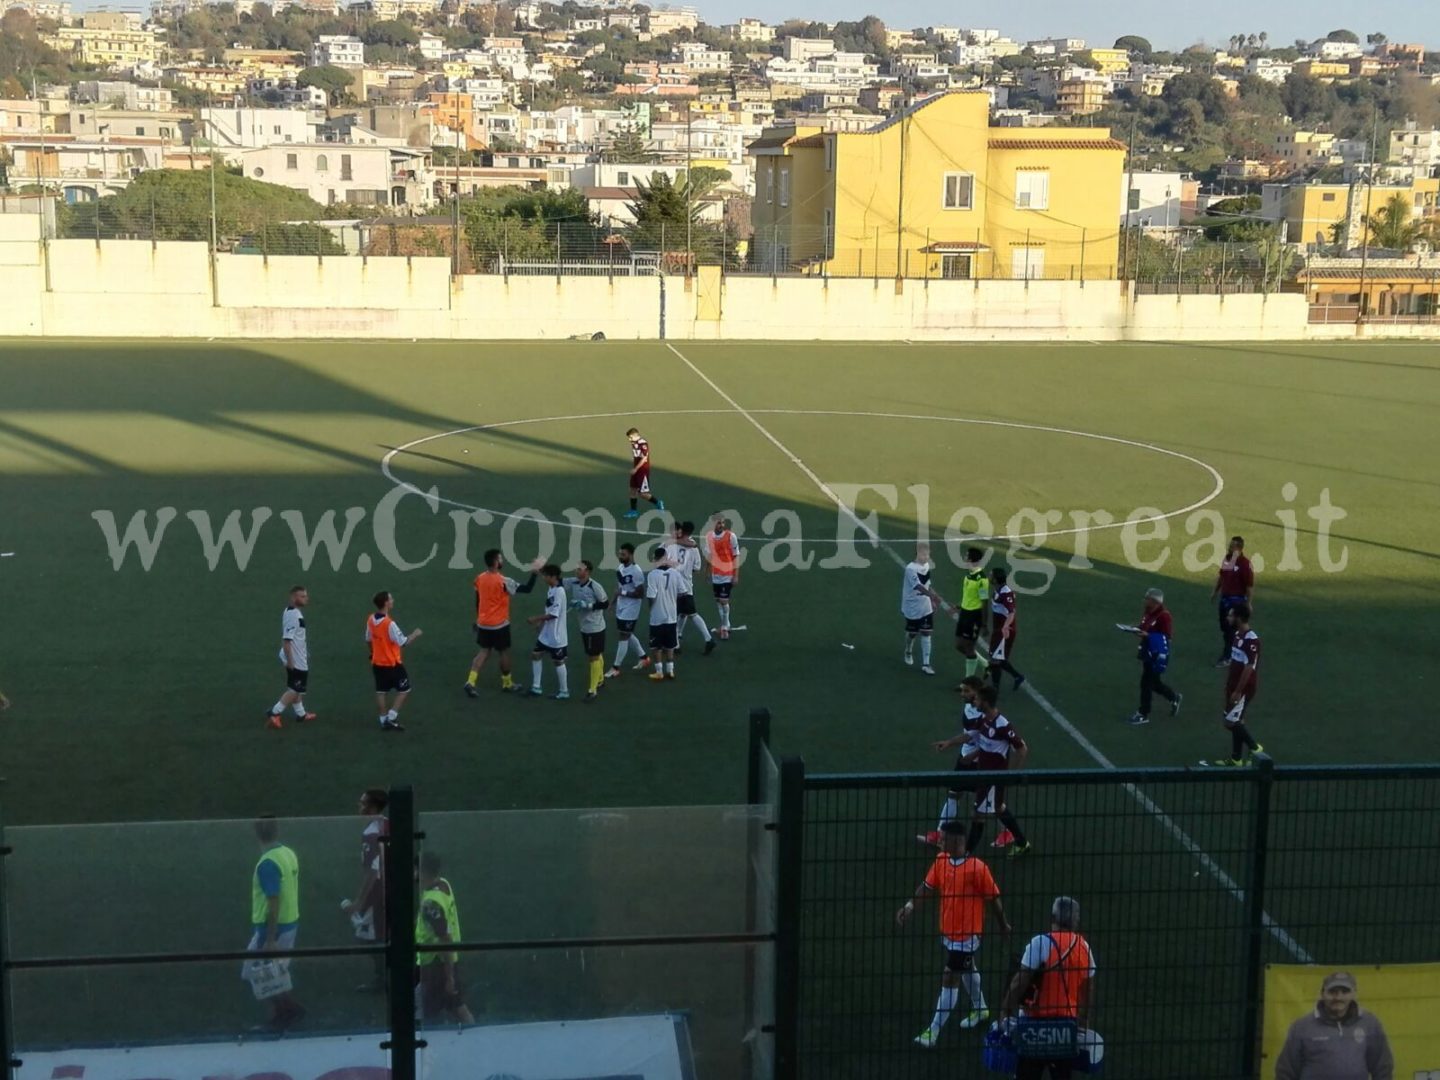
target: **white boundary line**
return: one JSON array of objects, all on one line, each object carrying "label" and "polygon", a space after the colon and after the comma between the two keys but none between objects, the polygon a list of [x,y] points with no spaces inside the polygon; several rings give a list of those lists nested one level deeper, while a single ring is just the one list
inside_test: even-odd
[{"label": "white boundary line", "polygon": [[[1224,490],[1224,477],[1209,463],[1179,451],[1126,438],[1065,428],[986,419],[867,411],[777,409],[764,409],[740,413],[784,453],[838,506],[840,498],[795,456],[754,419],[755,414],[772,415],[857,417],[966,424],[1049,433],[1099,441],[1140,449],[1185,461],[1208,472],[1214,487],[1204,497],[1182,508],[1134,520],[1133,524],[1147,524],[1188,514],[1214,501]],[[381,471],[389,481],[418,494],[426,494],[420,487],[396,477],[391,466],[395,458],[425,444],[461,434],[540,423],[660,415],[728,415],[737,409],[652,410],[537,417],[470,426],[421,437],[388,451],[381,460]],[[619,535],[636,535],[636,531],[538,518],[477,506],[441,496],[438,501],[464,510],[488,512],[500,518],[519,518],[572,529],[583,528]],[[1132,522],[1122,520],[1068,529],[1046,530],[1046,538],[1123,528]],[[967,537],[979,541],[1024,541],[1038,532]],[[915,543],[914,538],[886,541],[867,527],[864,531],[876,546]],[[672,346],[668,347],[728,402],[732,400]],[[815,537],[803,542],[811,544],[853,543],[857,541]]]},{"label": "white boundary line", "polygon": [[[686,357],[672,344],[667,344],[668,349],[795,465],[845,514],[878,543],[880,538],[853,513],[823,480],[770,432],[760,422]],[[1125,789],[1183,848],[1197,859],[1237,901],[1245,902],[1245,894],[1233,878],[1222,868],[1160,807],[1136,785],[1127,783]],[[1116,767],[1101,751],[1027,680],[1023,688],[1061,729],[1065,732],[1103,768],[1113,771]],[[1313,958],[1295,939],[1266,913],[1262,913],[1263,924],[1300,963],[1313,963]],[[905,562],[887,546],[884,551],[903,569]]]}]

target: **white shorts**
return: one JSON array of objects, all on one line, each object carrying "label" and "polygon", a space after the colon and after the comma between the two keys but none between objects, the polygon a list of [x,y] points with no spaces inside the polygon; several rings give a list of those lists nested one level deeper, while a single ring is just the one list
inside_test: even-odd
[{"label": "white shorts", "polygon": [[981,941],[980,935],[973,935],[966,938],[956,939],[947,937],[942,935],[942,947],[949,952],[961,952],[973,954],[978,951]]}]

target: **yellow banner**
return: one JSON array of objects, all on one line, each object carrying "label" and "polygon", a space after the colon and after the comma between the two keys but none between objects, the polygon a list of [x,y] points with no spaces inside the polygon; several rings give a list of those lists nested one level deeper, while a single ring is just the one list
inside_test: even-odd
[{"label": "yellow banner", "polygon": [[1273,1078],[1275,1063],[1291,1023],[1315,1010],[1323,978],[1333,970],[1346,970],[1356,977],[1359,1006],[1379,1019],[1388,1037],[1395,1061],[1394,1080],[1440,1080],[1440,964],[1333,967],[1294,965],[1271,965],[1266,967],[1265,985],[1262,1077]]}]

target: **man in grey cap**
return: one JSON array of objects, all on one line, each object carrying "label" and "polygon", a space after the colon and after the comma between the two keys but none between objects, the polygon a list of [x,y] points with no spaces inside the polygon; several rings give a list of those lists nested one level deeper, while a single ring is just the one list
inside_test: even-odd
[{"label": "man in grey cap", "polygon": [[1158,694],[1169,702],[1171,716],[1177,715],[1184,697],[1165,683],[1161,677],[1166,669],[1173,632],[1171,613],[1165,608],[1163,591],[1158,588],[1150,588],[1145,595],[1144,608],[1138,625],[1130,629],[1141,641],[1137,656],[1142,665],[1139,707],[1128,722],[1136,726],[1148,724],[1154,695]]},{"label": "man in grey cap", "polygon": [[1322,983],[1321,997],[1312,1013],[1295,1021],[1291,1026],[1276,1062],[1275,1080],[1394,1080],[1394,1060],[1385,1032],[1378,1018],[1360,1008],[1356,999],[1356,982],[1353,974],[1341,971],[1326,976]]},{"label": "man in grey cap", "polygon": [[[1079,932],[1080,904],[1070,896],[1059,896],[1052,903],[1050,931],[1036,936],[1028,944],[1002,1003],[1001,1019],[1014,1016],[1038,1020],[1072,1020],[1083,1030],[1089,1027],[1091,984],[1097,971],[1088,941]],[[1048,1074],[1051,1080],[1071,1080],[1074,1059],[1048,1060],[1022,1057],[1015,1074],[1018,1080],[1039,1080]]]}]

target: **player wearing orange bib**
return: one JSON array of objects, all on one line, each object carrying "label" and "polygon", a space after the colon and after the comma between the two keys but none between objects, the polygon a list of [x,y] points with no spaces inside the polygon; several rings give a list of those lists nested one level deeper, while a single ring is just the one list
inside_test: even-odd
[{"label": "player wearing orange bib", "polygon": [[1004,932],[1011,931],[1000,900],[1000,892],[986,864],[965,849],[964,826],[958,821],[947,821],[942,827],[942,850],[912,898],[896,914],[897,925],[904,926],[920,901],[938,893],[940,901],[940,930],[946,959],[942,977],[942,987],[931,1024],[913,1041],[930,1050],[937,1045],[940,1031],[957,1004],[959,989],[963,985],[972,1007],[959,1026],[970,1030],[982,1024],[989,1015],[974,957],[980,946],[987,906]]},{"label": "player wearing orange bib", "polygon": [[706,533],[704,548],[707,560],[710,564],[713,595],[716,601],[719,618],[718,635],[723,640],[728,639],[731,625],[731,607],[733,586],[738,583],[739,569],[739,550],[738,539],[728,519],[716,515],[712,521],[710,531]]},{"label": "player wearing orange bib", "polygon": [[504,575],[502,554],[499,549],[489,549],[484,554],[485,570],[474,579],[474,595],[477,611],[474,629],[478,650],[474,657],[463,690],[470,698],[478,697],[477,684],[480,672],[492,652],[498,653],[501,678],[501,690],[506,691],[518,690],[511,673],[510,599],[512,595],[528,593],[533,590],[540,561],[536,561],[528,580],[522,584]]},{"label": "player wearing orange bib", "polygon": [[387,731],[404,731],[398,719],[399,711],[411,691],[411,684],[403,662],[403,648],[421,637],[423,632],[418,628],[406,636],[392,617],[393,595],[386,590],[374,595],[373,602],[376,610],[366,621],[365,640],[369,648],[381,729]]}]

